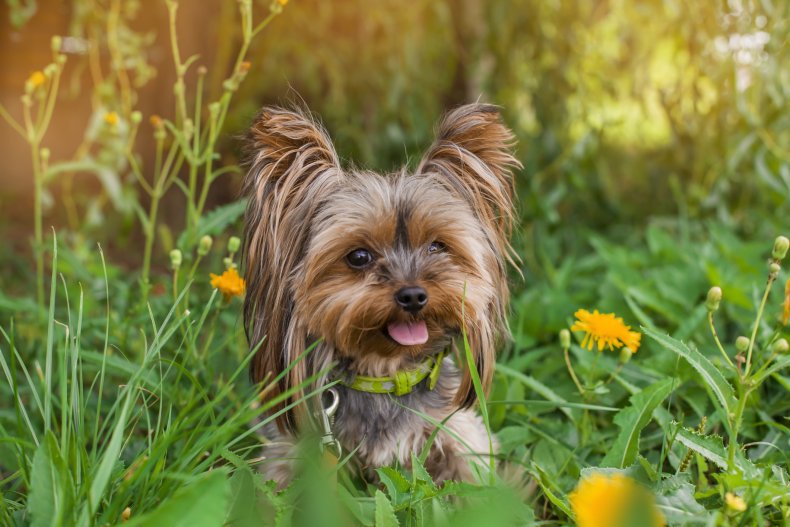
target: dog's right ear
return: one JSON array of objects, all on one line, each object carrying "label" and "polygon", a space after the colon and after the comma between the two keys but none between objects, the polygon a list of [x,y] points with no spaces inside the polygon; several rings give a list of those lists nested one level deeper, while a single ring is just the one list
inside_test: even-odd
[{"label": "dog's right ear", "polygon": [[[294,311],[292,282],[295,269],[303,259],[309,239],[311,219],[319,206],[342,176],[337,156],[327,133],[304,112],[266,106],[257,115],[249,132],[246,146],[249,168],[243,186],[243,192],[247,200],[243,257],[245,261],[247,290],[244,305],[244,325],[250,347],[259,347],[251,364],[251,377],[254,382],[274,379],[299,357],[307,345],[307,336],[292,315]],[[267,398],[272,398],[300,385],[308,377],[304,358],[274,385],[266,387]],[[286,414],[279,420],[280,428],[294,428],[293,416]],[[294,394],[292,399],[298,399],[300,394]]]}]

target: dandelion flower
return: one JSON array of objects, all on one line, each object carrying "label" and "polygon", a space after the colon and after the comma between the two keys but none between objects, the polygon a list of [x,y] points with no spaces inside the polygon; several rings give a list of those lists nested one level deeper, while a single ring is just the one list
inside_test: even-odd
[{"label": "dandelion flower", "polygon": [[733,511],[739,512],[743,512],[747,509],[747,505],[745,501],[742,497],[735,494],[731,492],[726,492],[725,497],[725,501],[727,508]]},{"label": "dandelion flower", "polygon": [[785,290],[785,295],[783,304],[782,325],[787,326],[790,319],[790,279],[788,279],[786,283]]},{"label": "dandelion flower", "polygon": [[114,127],[118,124],[119,118],[118,114],[117,113],[113,111],[114,112],[108,112],[104,114],[104,122],[109,125]]},{"label": "dandelion flower", "polygon": [[596,310],[592,313],[584,309],[580,309],[575,313],[576,321],[571,328],[572,331],[582,331],[586,333],[581,345],[592,351],[595,344],[600,352],[606,347],[610,350],[619,349],[626,345],[633,353],[638,350],[641,340],[641,333],[630,330],[630,326],[625,325],[622,319],[612,314],[606,314],[600,313]]},{"label": "dandelion flower", "polygon": [[624,527],[630,525],[640,525],[654,527],[666,525],[664,519],[656,505],[652,494],[633,480],[620,473],[610,475],[595,473],[580,481],[576,489],[570,494],[569,499],[578,527]]},{"label": "dandelion flower", "polygon": [[45,74],[41,70],[37,70],[30,75],[25,84],[26,91],[31,92],[40,87],[46,82],[46,78]]},{"label": "dandelion flower", "polygon": [[233,267],[225,270],[222,275],[210,274],[211,282],[212,287],[219,290],[224,296],[226,301],[235,296],[240,296],[244,294],[246,287],[245,281],[240,277],[235,267]]},{"label": "dandelion flower", "polygon": [[288,2],[288,0],[277,0],[278,2],[281,6],[285,6]]}]

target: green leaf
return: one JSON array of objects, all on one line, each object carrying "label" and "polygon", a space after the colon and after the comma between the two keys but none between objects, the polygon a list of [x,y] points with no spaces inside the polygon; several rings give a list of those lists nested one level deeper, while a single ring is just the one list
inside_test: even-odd
[{"label": "green leaf", "polygon": [[[199,240],[202,236],[207,235],[215,236],[220,234],[243,214],[246,208],[246,200],[240,200],[215,208],[210,212],[201,217],[198,221],[196,230],[192,240]],[[186,229],[179,237],[176,245],[183,250],[189,250],[186,246],[188,237],[190,230]]]},{"label": "green leaf", "polygon": [[192,484],[176,491],[173,496],[166,500],[152,512],[132,519],[123,525],[125,527],[157,527],[161,526],[176,527],[222,527],[225,523],[226,511],[228,507],[229,482],[225,470],[214,470],[206,476]]},{"label": "green leaf", "polygon": [[31,486],[27,507],[32,517],[31,527],[47,527],[64,522],[69,513],[69,505],[73,496],[70,479],[65,468],[65,464],[59,453],[56,440],[50,431],[43,439],[34,456],[32,465]]},{"label": "green leaf", "polygon": [[694,498],[695,489],[692,484],[678,476],[671,476],[660,483],[656,488],[656,505],[670,525],[705,525],[711,514]]},{"label": "green leaf", "polygon": [[621,430],[617,438],[602,462],[602,466],[609,467],[623,468],[634,463],[639,452],[639,441],[641,430],[650,422],[653,412],[669,395],[673,389],[674,379],[667,379],[663,381],[648,387],[630,397],[630,405],[619,412],[614,418],[614,422],[619,426]]},{"label": "green leaf", "polygon": [[399,522],[396,516],[391,503],[390,502],[381,490],[376,489],[375,502],[376,506],[375,513],[375,527],[399,527]]},{"label": "green leaf", "polygon": [[767,367],[759,370],[752,379],[755,385],[759,385],[768,377],[789,366],[790,366],[790,355],[783,355],[778,358]]},{"label": "green leaf", "polygon": [[727,456],[721,437],[711,435],[705,436],[686,428],[680,428],[676,436],[676,440],[685,446],[701,455],[721,468],[727,469]]},{"label": "green leaf", "polygon": [[735,398],[733,388],[724,377],[718,368],[713,365],[710,360],[694,348],[665,334],[660,333],[652,328],[642,327],[643,332],[662,346],[682,357],[699,373],[706,384],[711,390],[727,415],[735,405]]}]

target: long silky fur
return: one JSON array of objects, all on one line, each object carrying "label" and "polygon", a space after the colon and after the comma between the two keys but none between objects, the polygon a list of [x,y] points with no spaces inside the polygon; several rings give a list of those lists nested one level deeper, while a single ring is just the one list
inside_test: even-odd
[{"label": "long silky fur", "polygon": [[[518,258],[509,242],[512,231],[514,185],[513,170],[522,166],[512,153],[515,138],[511,131],[503,124],[497,107],[489,104],[469,104],[449,112],[439,126],[436,141],[422,160],[417,170],[418,174],[434,172],[442,176],[450,189],[471,204],[478,218],[487,228],[489,241],[499,257],[496,280],[499,292],[491,308],[492,318],[478,321],[480,326],[471,328],[469,334],[470,346],[484,390],[488,391],[493,375],[494,357],[498,338],[508,334],[506,314],[509,298],[506,263],[516,264]],[[463,377],[455,401],[465,407],[470,407],[476,399],[469,371]]]},{"label": "long silky fur", "polygon": [[[251,379],[266,384],[292,364],[296,363],[276,386],[267,386],[265,394],[270,399],[288,392],[294,392],[281,406],[300,399],[304,381],[334,363],[333,378],[351,378],[355,375],[384,376],[408,368],[454,344],[462,328],[467,334],[474,360],[485,389],[491,384],[496,346],[508,333],[506,314],[508,301],[507,264],[517,261],[509,241],[513,220],[513,169],[519,166],[512,153],[513,135],[501,121],[496,106],[472,103],[448,113],[438,128],[436,140],[412,174],[405,170],[387,175],[342,169],[327,133],[304,111],[265,107],[253,122],[247,143],[249,170],[242,189],[247,199],[244,254],[247,286],[243,318],[250,346],[260,346],[251,366]],[[429,434],[424,422],[402,408],[404,404],[418,408],[440,421],[453,414],[447,425],[479,449],[486,449],[485,430],[478,416],[468,409],[476,400],[468,367],[461,371],[447,358],[435,391],[423,387],[397,401],[388,396],[343,389],[335,432],[348,450],[358,448],[359,467],[366,470],[395,461],[409,463],[410,448],[418,448]],[[458,443],[441,433],[429,458],[429,468],[436,477],[469,479],[471,475]],[[308,405],[300,404],[278,418],[278,447],[269,450],[268,457],[290,456],[292,439],[308,420]],[[425,321],[430,341],[419,346],[399,346],[383,332],[390,321],[410,322],[416,317]],[[419,282],[431,298],[419,317],[402,311],[393,300],[394,291]],[[345,262],[346,253],[363,246],[379,255],[369,270],[353,270]],[[286,479],[286,463],[273,463],[270,472],[282,484]],[[435,235],[448,247],[437,255],[425,251]],[[309,345],[321,341],[305,359],[295,362]]]},{"label": "long silky fur", "polygon": [[[291,284],[295,270],[303,257],[310,229],[310,220],[323,197],[329,194],[342,177],[337,155],[325,131],[303,111],[266,107],[259,112],[248,134],[247,146],[249,170],[243,186],[243,193],[248,200],[246,212],[244,249],[247,289],[244,305],[244,324],[250,346],[261,345],[251,364],[251,378],[255,383],[274,378],[304,352],[307,339],[304,329],[292,315],[295,308]],[[306,365],[309,359],[298,362],[276,387],[269,389],[268,396],[272,398],[301,385],[308,376]],[[297,406],[296,413],[286,412],[278,422],[281,428],[294,430],[300,410]],[[283,406],[303,395],[298,392],[281,404]]]}]

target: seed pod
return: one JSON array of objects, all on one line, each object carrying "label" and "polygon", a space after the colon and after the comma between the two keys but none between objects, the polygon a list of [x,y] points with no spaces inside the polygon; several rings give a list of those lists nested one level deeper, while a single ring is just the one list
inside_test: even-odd
[{"label": "seed pod", "polygon": [[707,294],[705,306],[709,312],[714,312],[718,310],[722,297],[722,291],[720,287],[716,286],[710,288]]},{"label": "seed pod", "polygon": [[169,252],[171,263],[173,270],[178,270],[182,263],[182,252],[178,249],[174,249]]},{"label": "seed pod", "polygon": [[790,345],[786,339],[780,338],[773,344],[772,348],[772,352],[776,354],[783,354],[787,353],[790,348]]},{"label": "seed pod", "polygon": [[210,251],[213,241],[210,235],[205,235],[199,240],[198,253],[201,256],[205,256]]},{"label": "seed pod", "polygon": [[769,266],[769,272],[773,275],[777,275],[781,270],[781,265],[775,262],[772,262]]},{"label": "seed pod", "polygon": [[773,248],[772,255],[773,258],[780,261],[784,259],[790,247],[790,241],[787,237],[783,236],[778,236],[775,241]]},{"label": "seed pod", "polygon": [[566,329],[562,329],[559,333],[559,338],[562,349],[567,349],[570,347],[571,339],[570,332]]},{"label": "seed pod", "polygon": [[748,350],[750,343],[750,338],[743,336],[739,336],[736,340],[735,345],[738,352],[744,352]]},{"label": "seed pod", "polygon": [[624,364],[628,363],[633,355],[633,353],[631,349],[627,347],[623,347],[620,351],[619,358],[620,364]]},{"label": "seed pod", "polygon": [[228,244],[227,248],[229,253],[235,253],[239,250],[240,246],[240,240],[239,238],[235,236],[231,236],[229,240],[228,239]]}]

